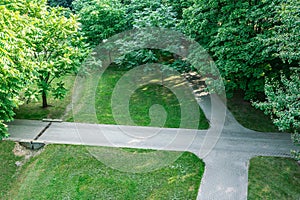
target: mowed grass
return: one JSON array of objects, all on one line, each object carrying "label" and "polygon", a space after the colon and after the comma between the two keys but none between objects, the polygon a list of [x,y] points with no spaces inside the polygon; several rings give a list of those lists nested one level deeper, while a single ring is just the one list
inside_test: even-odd
[{"label": "mowed grass", "polygon": [[263,132],[279,132],[278,128],[272,123],[272,121],[269,116],[265,115],[262,111],[253,107],[249,101],[245,101],[243,98],[243,94],[236,92],[233,97],[227,99],[227,104],[228,108],[232,113],[238,122],[245,127],[252,130]]},{"label": "mowed grass", "polygon": [[13,148],[14,150],[15,143],[10,141],[0,141],[0,199],[5,199],[4,196],[5,196],[7,192],[12,186],[16,180],[17,176],[18,169],[16,165],[15,166],[16,161],[20,161],[24,158],[16,156],[13,153]]},{"label": "mowed grass", "polygon": [[269,200],[278,199],[287,199],[296,200],[300,199],[300,167],[295,160],[287,158],[271,157],[255,157],[250,160],[249,174],[248,197],[249,200],[260,199],[271,199]]},{"label": "mowed grass", "polygon": [[[192,128],[190,127],[182,127],[180,124],[182,119],[181,114],[181,106],[175,95],[168,89],[160,85],[150,84],[138,89],[131,95],[129,109],[130,113],[130,116],[136,125],[143,126],[149,125],[151,121],[149,111],[152,106],[156,104],[161,105],[167,113],[167,117],[163,127],[170,128]],[[66,97],[63,99],[55,99],[50,94],[48,97],[48,102],[50,106],[47,108],[41,108],[42,103],[40,99],[36,102],[25,103],[15,110],[16,114],[15,119],[33,119],[37,120],[45,118],[56,118],[71,122],[74,121],[72,114],[72,110],[66,108],[71,103],[72,95],[72,91],[75,79],[75,76],[68,76],[63,78],[65,85],[68,90]],[[112,93],[117,82],[128,70],[115,67],[109,67],[104,73],[99,81],[95,103],[98,123],[103,124],[117,124],[113,116],[111,103]],[[198,129],[208,129],[209,124],[199,106],[200,114],[199,115],[199,122],[192,118],[188,119],[193,124],[193,128],[197,127],[198,123]],[[191,99],[191,104],[198,105],[195,99]],[[153,116],[157,118],[161,116]],[[124,125],[129,125],[125,123]]]},{"label": "mowed grass", "polygon": [[[137,89],[130,97],[129,108],[130,114],[132,119],[136,125],[145,126],[149,125],[151,121],[149,111],[151,107],[156,104],[163,106],[167,114],[166,122],[162,127],[171,128],[179,128],[181,120],[182,120],[181,115],[180,104],[178,100],[175,95],[167,88],[160,85],[154,84],[149,84]],[[127,71],[116,67],[109,67],[103,74],[99,83],[97,94],[96,103],[97,117],[100,124],[116,124],[112,112],[111,104],[112,94],[115,86],[118,81]],[[199,117],[199,122],[194,122],[198,125],[198,129],[207,129],[209,125],[201,109],[199,108],[200,112]],[[192,99],[190,103],[193,104],[197,104],[196,100]],[[181,127],[184,128],[191,128],[189,127]]]},{"label": "mowed grass", "polygon": [[[34,158],[22,167],[21,173],[11,185],[11,186],[5,199],[196,199],[201,179],[204,169],[204,163],[193,154],[185,152],[174,162],[163,168],[147,173],[126,173],[111,168],[105,165],[93,157],[84,146],[60,145],[48,145],[42,153]],[[145,153],[145,151],[131,151],[136,155],[138,153]],[[132,152],[127,150],[127,153]]]},{"label": "mowed grass", "polygon": [[55,99],[51,94],[51,92],[48,96],[48,101],[49,107],[45,108],[42,108],[42,103],[41,96],[38,97],[38,101],[31,102],[22,104],[18,109],[15,109],[16,116],[14,117],[17,119],[30,119],[37,120],[45,118],[60,119],[65,115],[66,110],[67,106],[71,103],[72,90],[75,78],[75,76],[67,76],[61,78],[65,84],[66,89],[68,90],[66,95],[64,99]]}]

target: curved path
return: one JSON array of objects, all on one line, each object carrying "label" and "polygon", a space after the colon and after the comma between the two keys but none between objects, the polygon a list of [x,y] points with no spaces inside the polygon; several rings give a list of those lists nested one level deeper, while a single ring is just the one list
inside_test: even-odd
[{"label": "curved path", "polygon": [[[91,124],[68,123],[66,122],[59,123],[28,120],[16,120],[9,125],[10,140],[21,141],[39,141],[47,143],[78,144],[104,146],[144,148],[159,149],[182,151],[189,151],[194,153],[204,160],[205,164],[205,170],[197,199],[214,199],[218,200],[223,199],[247,199],[248,175],[249,158],[256,156],[289,156],[290,149],[295,148],[292,143],[289,134],[277,133],[262,133],[249,130],[241,126],[234,118],[220,99],[216,96],[212,95],[211,97],[198,97],[198,101],[208,119],[210,119],[210,130],[165,129],[163,128],[139,127]],[[134,138],[123,132],[129,132],[147,134],[151,135],[154,132],[159,133],[152,137],[147,138],[147,140],[140,138]],[[203,144],[207,132],[211,132],[213,137],[215,132],[221,132],[214,137],[207,141],[214,141],[212,150],[209,145]],[[166,145],[170,140],[172,140],[172,145]],[[214,104],[212,113],[211,101]],[[220,122],[225,124],[220,126]],[[225,119],[223,113],[226,113]]]}]

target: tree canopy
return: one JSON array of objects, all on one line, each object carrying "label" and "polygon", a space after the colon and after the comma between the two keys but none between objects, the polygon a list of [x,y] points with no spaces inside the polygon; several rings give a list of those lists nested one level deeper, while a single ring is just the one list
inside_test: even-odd
[{"label": "tree canopy", "polygon": [[102,42],[103,39],[105,39],[125,30],[126,28],[126,24],[125,11],[121,3],[117,0],[76,0],[73,2],[73,6],[75,13],[79,15],[80,19],[81,27],[81,31],[86,38],[88,43],[94,46]]},{"label": "tree canopy", "polygon": [[[63,10],[60,8],[51,8],[46,5],[46,0],[39,1],[35,0],[31,1],[23,0],[6,0],[1,2],[0,7],[0,76],[0,139],[6,135],[6,127],[4,123],[12,120],[14,115],[13,109],[22,103],[21,95],[21,91],[30,91],[29,86],[37,82],[39,87],[39,92],[44,93],[52,90],[57,98],[63,97],[64,91],[63,84],[59,82],[56,87],[51,87],[51,81],[55,78],[62,76],[75,70],[76,66],[79,65],[81,60],[85,54],[85,50],[80,48],[82,47],[81,38],[77,36],[78,24],[75,16],[71,15],[69,19],[63,16]],[[32,92],[26,93],[32,95]]]},{"label": "tree canopy", "polygon": [[[28,40],[35,28],[32,22],[34,21],[33,15],[43,9],[34,1],[30,2],[24,1],[2,1],[0,5],[0,79],[0,139],[6,135],[6,127],[4,123],[13,119],[14,114],[13,109],[18,106],[20,102],[19,93],[32,79],[36,74],[37,66],[27,57],[32,53],[30,48],[27,48]],[[36,3],[36,7],[33,7],[29,4],[33,4]]]},{"label": "tree canopy", "polygon": [[40,17],[35,20],[34,25],[35,28],[33,33],[34,37],[30,37],[28,41],[32,53],[30,57],[38,68],[37,72],[38,76],[36,81],[38,86],[38,92],[42,95],[43,107],[48,107],[47,98],[47,93],[52,92],[55,98],[63,98],[66,92],[62,80],[54,85],[53,80],[57,79],[73,72],[76,72],[82,61],[85,56],[85,46],[83,42],[83,39],[78,32],[79,26],[76,15],[71,14],[68,18],[63,15],[63,9],[56,7],[54,8],[49,8],[42,13],[39,13]]},{"label": "tree canopy", "polygon": [[207,50],[214,60],[223,77],[229,97],[235,90],[243,90],[246,94],[245,99],[256,99],[258,95],[264,92],[265,77],[271,78],[274,77],[280,79],[279,72],[289,73],[289,67],[293,67],[297,66],[300,59],[299,50],[300,37],[299,22],[299,1],[293,0],[238,1],[220,0],[156,0],[152,1],[148,0],[125,0],[104,1],[96,0],[91,1],[83,0],[76,0],[73,4],[75,8],[75,12],[80,16],[82,25],[82,32],[87,37],[87,41],[95,46],[103,40],[117,33],[133,28],[139,28],[147,26],[152,26],[168,28],[173,28],[182,32],[195,39]]},{"label": "tree canopy", "polygon": [[254,1],[242,1],[196,0],[193,5],[183,11],[183,19],[181,23],[182,30],[187,34],[194,38],[207,49],[212,56],[222,75],[228,91],[240,89],[245,91],[248,99],[255,98],[258,92],[264,92],[264,83],[265,77],[277,77],[280,70],[288,70],[290,66],[297,65],[300,59],[299,50],[300,37],[299,24],[299,1],[291,0],[282,1],[278,0]]}]

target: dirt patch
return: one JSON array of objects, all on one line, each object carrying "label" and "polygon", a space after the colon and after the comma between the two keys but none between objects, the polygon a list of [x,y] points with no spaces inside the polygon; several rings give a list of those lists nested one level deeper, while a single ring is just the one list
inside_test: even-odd
[{"label": "dirt patch", "polygon": [[13,150],[14,155],[21,157],[23,157],[25,158],[20,161],[18,161],[15,163],[17,166],[21,166],[23,165],[29,160],[34,157],[38,155],[42,152],[44,148],[42,148],[38,150],[32,150],[25,147],[21,145],[17,142],[16,141],[15,146]]}]

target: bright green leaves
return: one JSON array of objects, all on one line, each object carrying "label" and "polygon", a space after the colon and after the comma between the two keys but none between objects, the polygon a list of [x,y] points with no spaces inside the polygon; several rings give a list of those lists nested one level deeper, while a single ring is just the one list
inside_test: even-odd
[{"label": "bright green leaves", "polygon": [[61,8],[50,8],[46,5],[44,0],[40,1],[34,0],[5,0],[0,3],[0,139],[6,135],[6,126],[2,123],[12,121],[14,114],[13,109],[22,103],[20,94],[25,95],[27,100],[36,99],[36,89],[28,87],[37,82],[41,93],[45,94],[51,90],[57,98],[61,98],[65,95],[65,90],[62,83],[52,86],[51,84],[53,80],[76,70],[86,53],[82,39],[77,32],[78,25],[76,16],[72,15],[68,18],[63,16],[64,12]]},{"label": "bright green leaves", "polygon": [[177,23],[176,14],[173,10],[172,6],[164,5],[166,4],[161,3],[159,7],[155,8],[155,1],[148,7],[144,8],[140,10],[136,10],[133,14],[133,21],[132,23],[134,28],[151,27],[156,27],[173,28],[175,27]]},{"label": "bright green leaves", "polygon": [[50,92],[53,92],[54,96],[58,98],[62,98],[66,92],[62,85],[52,85],[53,80],[64,76],[68,74],[76,72],[82,60],[86,55],[85,46],[83,42],[83,38],[78,33],[79,26],[76,16],[71,14],[69,18],[65,17],[62,8],[57,7],[55,8],[50,8],[44,11],[41,17],[35,21],[35,28],[34,37],[30,38],[31,49],[33,53],[31,57],[33,62],[40,68],[37,70],[38,76],[38,86],[43,98],[43,107],[47,107],[48,105],[46,101],[47,99],[46,95]]},{"label": "bright green leaves", "polygon": [[61,81],[57,83],[56,86],[57,87],[54,87],[52,91],[54,95],[54,96],[56,99],[60,99],[64,98],[64,97],[66,94],[67,90],[64,86],[64,83]]},{"label": "bright green leaves", "polygon": [[28,36],[34,28],[31,23],[29,23],[30,16],[19,14],[26,11],[20,1],[17,4],[16,1],[4,1],[0,6],[0,140],[7,135],[6,132],[6,126],[2,123],[9,121],[11,121],[14,115],[13,109],[19,105],[20,101],[20,90],[24,87],[26,82],[30,82],[31,78],[36,67],[27,56],[32,52],[29,48],[24,48]]}]

